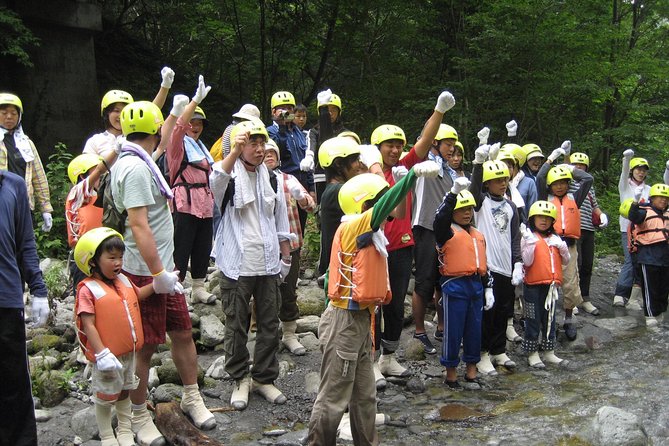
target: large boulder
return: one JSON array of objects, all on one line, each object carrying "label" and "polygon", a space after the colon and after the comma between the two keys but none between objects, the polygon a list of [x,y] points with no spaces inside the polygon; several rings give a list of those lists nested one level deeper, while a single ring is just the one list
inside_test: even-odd
[{"label": "large boulder", "polygon": [[300,315],[304,316],[308,316],[312,315],[317,316],[321,315],[325,308],[325,295],[323,290],[317,287],[309,286],[311,287],[298,288],[297,304],[300,311]]},{"label": "large boulder", "polygon": [[201,316],[199,325],[200,331],[200,343],[207,347],[213,347],[223,342],[225,331],[225,327],[219,318],[212,314]]},{"label": "large boulder", "polygon": [[320,319],[319,317],[314,315],[303,317],[297,320],[297,327],[296,332],[301,333],[310,332],[317,336],[318,336],[318,327]]},{"label": "large boulder", "polygon": [[36,374],[33,380],[33,392],[41,401],[43,407],[53,407],[61,403],[67,397],[69,388],[68,376],[63,371],[57,370],[46,370]]},{"label": "large boulder", "polygon": [[77,412],[70,418],[70,425],[76,436],[80,437],[84,442],[92,439],[98,437],[99,433],[95,415],[95,407],[91,406]]},{"label": "large boulder", "polygon": [[607,446],[617,445],[636,446],[648,445],[650,442],[648,436],[636,415],[630,413],[618,408],[609,406],[604,406],[599,408],[592,422],[592,426],[590,433],[592,443],[596,445]]}]

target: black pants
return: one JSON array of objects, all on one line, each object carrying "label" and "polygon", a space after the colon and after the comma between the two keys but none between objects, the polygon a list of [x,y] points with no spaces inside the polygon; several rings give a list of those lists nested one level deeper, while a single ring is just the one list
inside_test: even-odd
[{"label": "black pants", "polygon": [[[407,247],[395,250],[388,253],[388,267],[389,279],[392,296],[390,303],[381,307],[381,311],[376,315],[375,322],[375,342],[377,350],[382,346],[384,353],[392,353],[397,350],[403,326],[404,312],[404,304],[410,278],[413,258],[413,247]],[[383,325],[381,322],[381,317],[383,317]]]},{"label": "black pants", "polygon": [[281,295],[281,305],[279,311],[279,319],[284,322],[296,321],[299,317],[299,309],[296,302],[296,292],[297,282],[299,278],[300,264],[300,248],[291,253],[291,267],[288,275],[285,280],[281,283],[279,287]]},{"label": "black pants", "polygon": [[512,314],[515,297],[515,288],[511,283],[511,278],[497,273],[492,272],[493,280],[493,290],[495,298],[495,303],[491,309],[483,312],[482,335],[481,351],[487,351],[492,355],[496,355],[505,353],[506,347],[506,330],[509,314]]},{"label": "black pants", "polygon": [[656,317],[667,311],[668,306],[669,288],[669,266],[660,266],[645,264],[637,264],[637,272],[640,277],[644,303],[644,315]]},{"label": "black pants", "polygon": [[0,363],[0,425],[0,446],[20,446],[37,445],[37,435],[26,347],[26,341],[23,309],[15,308],[0,308]]},{"label": "black pants", "polygon": [[213,227],[213,218],[200,218],[188,213],[174,212],[174,259],[176,268],[179,272],[179,279],[184,280],[190,258],[191,268],[191,277],[195,279],[201,279],[206,277],[212,245]]},{"label": "black pants", "polygon": [[578,255],[579,284],[584,301],[588,299],[593,267],[595,248],[595,231],[581,230],[581,236],[577,243]]}]

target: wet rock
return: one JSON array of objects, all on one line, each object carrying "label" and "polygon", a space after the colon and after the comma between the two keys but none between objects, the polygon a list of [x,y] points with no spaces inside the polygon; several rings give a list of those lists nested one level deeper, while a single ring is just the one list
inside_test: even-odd
[{"label": "wet rock", "polygon": [[427,366],[422,372],[426,377],[435,378],[441,378],[443,375],[443,369],[438,367],[432,366]]},{"label": "wet rock", "polygon": [[33,382],[33,391],[40,399],[44,407],[52,407],[58,405],[67,397],[69,385],[67,376],[63,371],[57,370],[49,370],[39,373]]},{"label": "wet rock", "polygon": [[301,316],[320,316],[325,308],[325,298],[324,291],[316,287],[307,287],[297,296],[297,304],[299,308]]},{"label": "wet rock", "polygon": [[[157,368],[157,372],[160,382],[164,384],[170,383],[175,384],[182,385],[181,379],[174,363],[171,359],[167,360],[164,360],[162,365]],[[203,387],[204,384],[204,372],[198,365],[198,384]]]},{"label": "wet rock", "polygon": [[306,445],[307,441],[308,433],[308,429],[304,429],[296,431],[290,432],[280,437],[274,444],[278,446],[301,446]]},{"label": "wet rock", "polygon": [[71,418],[70,425],[76,436],[80,438],[82,442],[98,437],[98,429],[95,414],[95,410],[94,406],[90,406],[75,413]]},{"label": "wet rock", "polygon": [[411,338],[406,344],[404,350],[404,357],[408,360],[425,360],[425,355],[424,348],[421,342],[415,338]]},{"label": "wet rock", "polygon": [[36,334],[31,340],[27,342],[27,350],[29,355],[33,355],[33,354],[51,349],[55,349],[60,350],[64,344],[63,340],[60,336],[56,335],[46,334]]},{"label": "wet rock", "polygon": [[158,376],[157,367],[152,367],[149,369],[148,382],[148,386],[149,390],[150,390],[156,387],[160,384],[160,381]]},{"label": "wet rock", "polygon": [[264,436],[271,437],[278,437],[283,435],[289,432],[285,429],[273,429],[268,431],[263,431],[262,435]]},{"label": "wet rock", "polygon": [[52,415],[50,411],[41,409],[36,409],[35,412],[35,416],[36,422],[45,422],[51,419]]},{"label": "wet rock", "polygon": [[312,279],[315,277],[315,270],[311,268],[306,268],[303,273],[302,276],[303,279],[311,280]]},{"label": "wet rock", "polygon": [[418,377],[412,377],[406,382],[406,386],[407,390],[415,394],[421,393],[425,391],[425,384],[423,380]]},{"label": "wet rock", "polygon": [[207,347],[213,347],[223,342],[225,331],[225,327],[219,318],[214,315],[211,314],[200,317],[200,342]]},{"label": "wet rock", "polygon": [[218,357],[209,367],[206,372],[206,376],[215,379],[224,379],[229,376],[225,369],[225,355]]},{"label": "wet rock", "polygon": [[173,384],[169,383],[167,384],[163,384],[159,386],[154,390],[153,395],[153,399],[156,404],[166,402],[170,402],[181,398],[183,391],[183,387]]},{"label": "wet rock", "polygon": [[306,333],[298,335],[300,343],[305,347],[307,351],[319,351],[320,347],[318,339],[311,331]]},{"label": "wet rock", "polygon": [[453,404],[449,404],[439,407],[439,414],[441,421],[459,421],[478,418],[483,417],[487,415],[479,411],[470,408],[462,404],[455,403]]},{"label": "wet rock", "polygon": [[308,372],[305,377],[305,393],[314,395],[318,393],[320,382],[320,374],[317,372]]},{"label": "wet rock", "polygon": [[603,406],[598,410],[594,419],[592,422],[591,437],[595,444],[605,446],[618,445],[640,446],[650,444],[647,435],[638,419],[635,415],[618,408],[609,406]]},{"label": "wet rock", "polygon": [[307,316],[299,318],[297,321],[297,327],[296,332],[299,333],[310,332],[317,336],[318,334],[318,327],[320,319],[318,316],[312,315]]},{"label": "wet rock", "polygon": [[636,317],[632,316],[620,316],[622,317],[608,318],[598,318],[593,321],[593,324],[599,327],[610,331],[616,333],[618,332],[631,330],[639,326],[639,324]]},{"label": "wet rock", "polygon": [[35,369],[48,370],[53,369],[57,367],[61,361],[59,361],[56,357],[43,355],[37,355],[29,357],[30,370],[37,370]]},{"label": "wet rock", "polygon": [[189,316],[190,320],[193,327],[199,327],[200,323],[201,320],[199,315],[197,313],[191,312],[190,311]]},{"label": "wet rock", "polygon": [[214,304],[194,304],[195,311],[201,318],[206,315],[213,315],[217,317],[223,324],[226,318],[221,304],[217,302]]},{"label": "wet rock", "polygon": [[280,361],[279,364],[279,374],[278,379],[282,379],[286,377],[288,374],[294,370],[295,366],[294,364],[288,361]]},{"label": "wet rock", "polygon": [[527,404],[521,400],[515,399],[516,400],[511,400],[501,404],[495,407],[491,412],[494,415],[499,415],[509,413],[516,413],[524,410],[527,408]]}]

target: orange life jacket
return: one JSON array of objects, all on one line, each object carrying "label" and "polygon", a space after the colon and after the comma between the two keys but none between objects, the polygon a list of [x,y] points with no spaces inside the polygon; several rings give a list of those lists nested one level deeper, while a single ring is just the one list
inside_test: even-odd
[{"label": "orange life jacket", "polygon": [[535,232],[535,235],[538,239],[534,251],[534,260],[532,264],[524,267],[525,273],[524,282],[528,285],[537,285],[550,284],[554,282],[561,286],[563,280],[562,261],[558,248],[554,246],[549,246],[541,234]]},{"label": "orange life jacket", "polygon": [[[77,292],[81,287],[87,287],[94,296],[95,312],[95,326],[100,336],[103,345],[111,351],[116,357],[141,349],[144,344],[144,337],[140,312],[137,296],[128,278],[121,274],[114,281],[114,288],[102,281],[89,277],[80,282]],[[80,343],[86,356],[90,361],[95,362],[95,352],[91,347],[81,325],[81,318],[77,317],[76,322]],[[75,302],[75,314],[77,314],[78,306],[78,298]]]},{"label": "orange life jacket", "polygon": [[68,239],[68,243],[71,248],[74,248],[80,236],[92,229],[102,226],[103,209],[94,205],[94,200],[90,200],[90,202],[83,205],[74,213],[71,208],[74,200],[68,200],[65,205]]},{"label": "orange life jacket", "polygon": [[372,304],[377,305],[384,305],[390,302],[392,296],[389,283],[387,258],[378,252],[372,243],[351,253],[341,252],[341,232],[343,224],[336,231],[332,247],[332,254],[338,256],[338,263],[337,267],[331,262],[329,271],[328,294],[329,299],[333,300],[351,299],[363,306]]},{"label": "orange life jacket", "polygon": [[581,232],[580,215],[580,211],[576,204],[572,194],[567,194],[563,197],[551,196],[549,200],[557,207],[557,217],[554,223],[554,228],[557,234],[562,237],[576,239],[580,239]]},{"label": "orange life jacket", "polygon": [[646,216],[644,222],[640,224],[635,224],[630,222],[628,233],[630,252],[636,252],[639,246],[645,246],[665,242],[669,242],[669,209],[660,214],[648,204],[640,204],[640,208],[646,209]]},{"label": "orange life jacket", "polygon": [[485,275],[487,271],[487,263],[485,239],[482,233],[476,229],[470,226],[468,231],[456,224],[452,223],[453,236],[440,248],[438,248],[439,270],[441,275],[452,277],[469,276],[474,274]]}]

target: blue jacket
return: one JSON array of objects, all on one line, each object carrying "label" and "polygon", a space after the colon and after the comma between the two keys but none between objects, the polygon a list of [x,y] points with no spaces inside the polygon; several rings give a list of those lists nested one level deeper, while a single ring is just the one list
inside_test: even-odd
[{"label": "blue jacket", "polygon": [[308,191],[314,191],[313,173],[300,171],[300,162],[304,159],[307,148],[307,144],[306,137],[302,131],[297,125],[291,124],[287,126],[280,126],[276,123],[267,127],[268,135],[275,141],[279,148],[281,165],[281,171],[295,176]]},{"label": "blue jacket", "polygon": [[47,297],[47,290],[43,280],[38,258],[26,185],[22,178],[7,171],[0,171],[0,229],[0,308],[23,308],[23,283],[27,282],[31,292],[34,296]]}]

